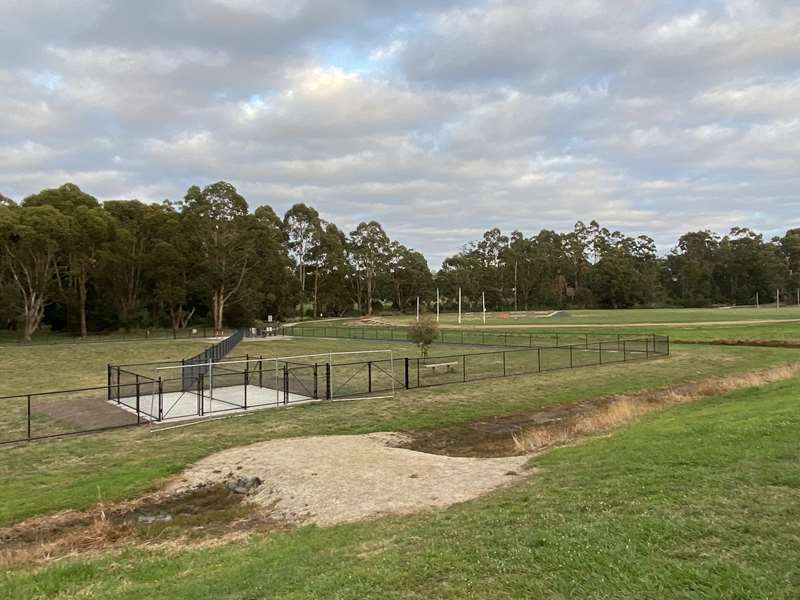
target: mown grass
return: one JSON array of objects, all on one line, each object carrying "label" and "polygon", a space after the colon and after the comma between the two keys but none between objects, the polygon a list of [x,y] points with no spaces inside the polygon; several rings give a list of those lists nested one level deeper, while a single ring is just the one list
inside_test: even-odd
[{"label": "mown grass", "polygon": [[[758,309],[754,307],[735,307],[727,309],[711,308],[606,309],[582,310],[567,309],[568,315],[552,318],[542,317],[549,311],[492,311],[487,314],[486,325],[535,325],[539,326],[558,325],[567,325],[571,326],[648,323],[693,323],[721,321],[764,320],[800,319],[800,306],[792,304],[778,309],[773,305],[765,305]],[[479,326],[483,324],[483,315],[479,312],[462,313],[462,324],[470,326]],[[458,313],[444,312],[440,315],[441,324],[454,325],[458,322]],[[414,315],[392,315],[380,319],[407,324],[415,319]]]},{"label": "mown grass", "polygon": [[3,359],[0,363],[0,396],[55,390],[64,390],[107,385],[106,364],[113,363],[143,362],[179,359],[197,354],[211,343],[204,340],[158,340],[142,341],[124,342],[18,346],[1,348]]},{"label": "mown grass", "polygon": [[0,524],[8,524],[32,516],[69,508],[78,509],[94,504],[99,496],[110,502],[132,497],[156,487],[160,481],[212,452],[261,440],[294,436],[433,428],[611,394],[636,391],[794,362],[800,358],[800,351],[773,348],[681,347],[669,359],[605,366],[496,379],[402,392],[394,399],[375,399],[342,403],[324,403],[284,409],[256,411],[242,417],[199,424],[186,428],[152,434],[147,427],[0,449]]},{"label": "mown grass", "polygon": [[[63,561],[43,569],[8,571],[2,576],[0,593],[12,598],[78,597],[134,599],[159,597],[182,598],[552,598],[556,599],[657,598],[796,598],[800,583],[800,451],[796,442],[800,434],[799,381],[795,379],[729,394],[651,414],[615,434],[546,453],[532,461],[542,472],[522,483],[483,498],[430,514],[402,518],[396,517],[324,529],[309,527],[254,537],[250,541],[189,550],[139,549],[106,556]],[[750,349],[748,354],[761,363],[770,352]],[[699,363],[708,361],[708,355],[688,353]]]}]

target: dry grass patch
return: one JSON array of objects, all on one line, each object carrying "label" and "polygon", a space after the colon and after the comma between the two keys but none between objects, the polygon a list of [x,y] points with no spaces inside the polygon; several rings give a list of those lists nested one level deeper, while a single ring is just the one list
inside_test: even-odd
[{"label": "dry grass patch", "polygon": [[521,453],[534,453],[550,447],[564,444],[580,438],[608,431],[635,420],[646,414],[672,406],[683,404],[745,388],[755,387],[791,378],[800,375],[800,365],[790,365],[724,378],[714,378],[700,382],[663,389],[613,397],[597,405],[589,412],[571,415],[514,433],[512,437],[516,449]]}]

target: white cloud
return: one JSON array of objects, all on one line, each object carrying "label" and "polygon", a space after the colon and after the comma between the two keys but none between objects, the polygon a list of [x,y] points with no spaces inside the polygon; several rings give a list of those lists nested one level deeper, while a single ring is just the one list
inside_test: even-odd
[{"label": "white cloud", "polygon": [[[478,0],[467,5],[449,0],[379,3],[356,0],[263,3],[252,0],[210,0],[176,3],[85,0],[81,2],[5,3],[0,9],[0,190],[15,198],[70,180],[101,197],[180,198],[188,186],[228,178],[255,204],[272,203],[279,211],[298,201],[310,203],[347,230],[369,217],[383,221],[390,234],[438,259],[491,226],[534,232],[597,218],[611,227],[654,235],[663,247],[687,229],[747,225],[773,232],[798,224],[800,106],[800,6],[777,0],[705,0],[694,5],[608,0]],[[18,18],[9,28],[9,5]]]}]

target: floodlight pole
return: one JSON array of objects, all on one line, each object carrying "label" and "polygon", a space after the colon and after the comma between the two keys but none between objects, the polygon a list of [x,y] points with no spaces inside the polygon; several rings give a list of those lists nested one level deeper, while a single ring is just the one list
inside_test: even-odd
[{"label": "floodlight pole", "polygon": [[779,309],[780,309],[780,289],[776,290],[776,308]]},{"label": "floodlight pole", "polygon": [[419,296],[417,296],[416,301],[416,321],[419,322],[420,318],[420,300]]},{"label": "floodlight pole", "polygon": [[759,299],[759,294],[757,290],[756,295],[756,307],[757,309],[760,308]]},{"label": "floodlight pole", "polygon": [[[439,322],[440,318],[440,296],[439,289],[437,286],[436,293],[436,319],[437,323]],[[798,294],[799,302],[798,302],[800,305],[800,291],[799,289]]]},{"label": "floodlight pole", "polygon": [[460,286],[458,289],[458,324],[461,325],[462,323],[462,294]]},{"label": "floodlight pole", "polygon": [[483,318],[483,323],[485,326],[486,322],[486,311],[485,296],[485,292],[482,292],[482,298]]}]

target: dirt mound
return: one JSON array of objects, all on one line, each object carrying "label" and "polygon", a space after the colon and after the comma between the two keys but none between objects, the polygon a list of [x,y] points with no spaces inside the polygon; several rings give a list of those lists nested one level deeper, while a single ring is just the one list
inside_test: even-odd
[{"label": "dirt mound", "polygon": [[273,517],[293,522],[310,522],[325,526],[388,514],[408,514],[447,506],[474,498],[531,474],[526,468],[527,458],[522,456],[485,459],[433,455],[396,447],[405,440],[396,434],[380,433],[365,435],[312,437],[275,440],[227,450],[205,458],[184,473],[177,488],[226,481],[233,473],[260,478],[265,483],[247,500],[270,509]]}]

